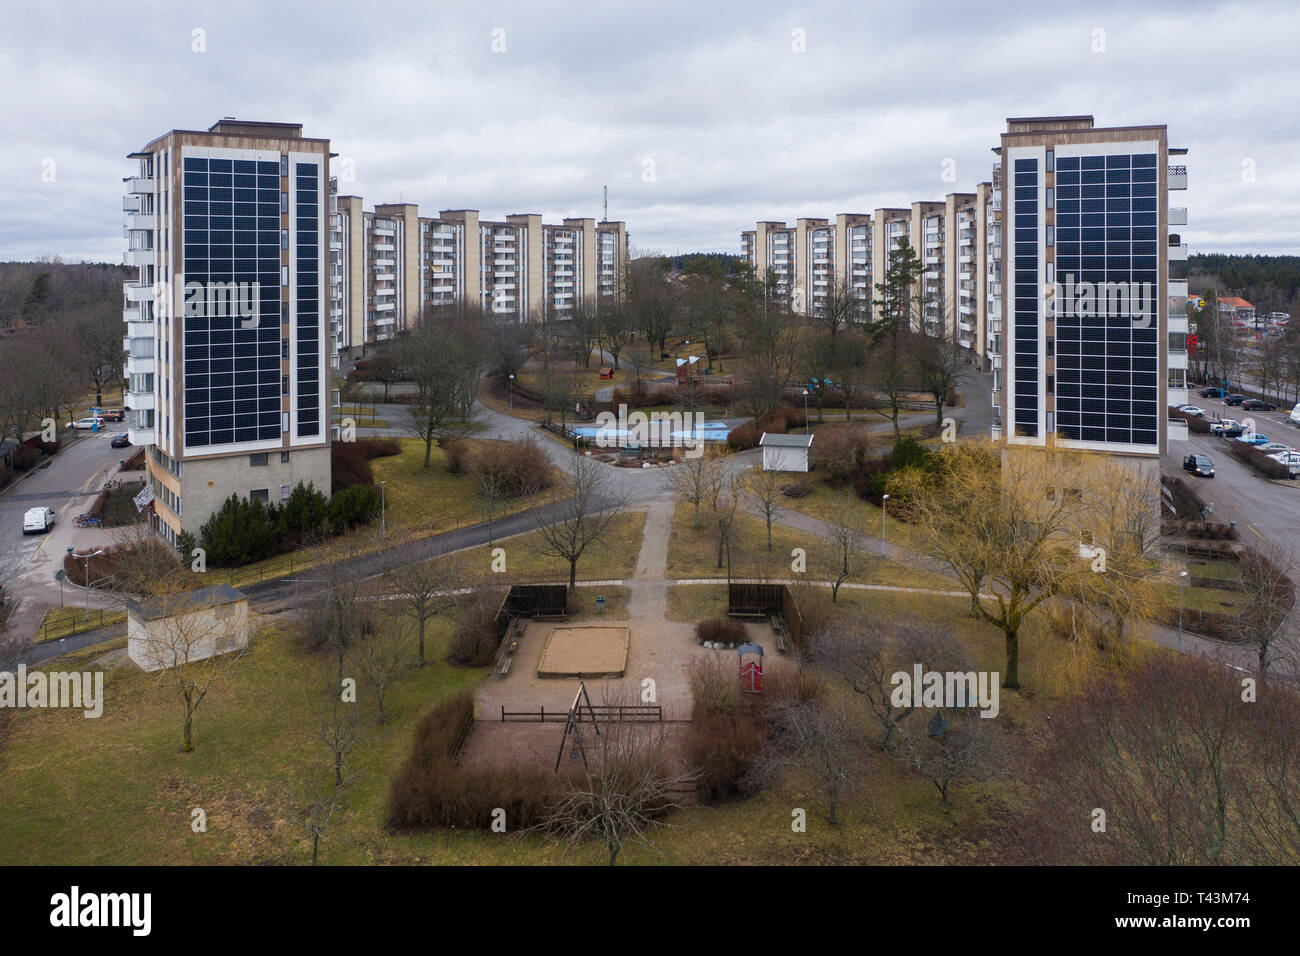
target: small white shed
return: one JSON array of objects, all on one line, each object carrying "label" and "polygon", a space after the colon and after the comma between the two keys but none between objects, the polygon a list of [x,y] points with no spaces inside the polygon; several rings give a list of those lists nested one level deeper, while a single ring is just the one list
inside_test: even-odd
[{"label": "small white shed", "polygon": [[812,434],[798,435],[763,433],[759,444],[763,451],[763,471],[807,472],[810,470],[809,451],[813,438]]},{"label": "small white shed", "polygon": [[145,671],[154,671],[246,649],[249,643],[249,601],[244,593],[226,584],[139,602],[127,601],[128,635],[128,657]]}]

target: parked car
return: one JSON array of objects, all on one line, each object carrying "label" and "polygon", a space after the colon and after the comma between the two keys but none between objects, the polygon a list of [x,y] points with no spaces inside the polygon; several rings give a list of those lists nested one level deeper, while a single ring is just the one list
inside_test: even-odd
[{"label": "parked car", "polygon": [[131,447],[131,443],[128,436],[124,433],[114,436],[110,443],[111,448],[124,448]]},{"label": "parked car", "polygon": [[1292,452],[1280,452],[1269,457],[1279,462],[1287,467],[1291,478],[1296,478],[1300,473],[1300,453]]},{"label": "parked car", "polygon": [[102,429],[104,425],[104,419],[99,417],[89,417],[76,420],[69,426],[78,430],[91,430]]},{"label": "parked car", "polygon": [[1212,462],[1206,455],[1189,455],[1184,458],[1183,465],[1184,470],[1194,475],[1210,478],[1214,476],[1215,471]]},{"label": "parked car", "polygon": [[1225,396],[1223,400],[1226,405],[1233,406],[1240,406],[1246,400],[1246,396],[1238,393],[1233,393]]},{"label": "parked car", "polygon": [[1262,446],[1270,443],[1270,439],[1266,435],[1259,433],[1255,433],[1248,435],[1242,435],[1234,440],[1254,446]]},{"label": "parked car", "polygon": [[105,420],[115,422],[121,422],[125,421],[125,413],[123,409],[108,409],[104,411],[102,416]]},{"label": "parked car", "polygon": [[1245,427],[1240,423],[1234,420],[1226,419],[1211,424],[1211,433],[1224,438],[1235,437],[1241,435],[1245,431]]},{"label": "parked car", "polygon": [[1216,398],[1224,398],[1225,392],[1223,388],[1215,386],[1203,388],[1198,392],[1201,397]]},{"label": "parked car", "polygon": [[1265,452],[1271,454],[1282,452],[1292,452],[1296,450],[1293,447],[1281,442],[1272,441],[1258,447]]},{"label": "parked car", "polygon": [[42,533],[48,532],[55,522],[55,514],[53,510],[47,507],[35,507],[27,510],[24,515],[23,534]]},{"label": "parked car", "polygon": [[1272,411],[1277,409],[1277,405],[1268,401],[1259,399],[1247,399],[1242,404],[1243,409],[1263,411]]},{"label": "parked car", "polygon": [[1204,417],[1206,411],[1198,406],[1188,404],[1176,406],[1178,410],[1195,417]]}]

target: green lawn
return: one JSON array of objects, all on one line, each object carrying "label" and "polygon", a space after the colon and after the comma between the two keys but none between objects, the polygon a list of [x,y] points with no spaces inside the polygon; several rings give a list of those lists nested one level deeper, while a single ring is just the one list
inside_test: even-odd
[{"label": "green lawn", "polygon": [[[834,543],[818,536],[775,523],[772,529],[772,549],[768,551],[765,521],[758,517],[744,513],[737,515],[735,537],[732,547],[732,577],[793,577],[791,552],[795,547],[804,549],[807,557],[806,574],[811,578],[828,580],[834,575],[837,559]],[[701,529],[693,528],[693,506],[678,502],[669,546],[667,578],[726,577],[726,568],[717,568],[717,532],[710,525],[707,504],[701,507]],[[956,588],[956,582],[937,574],[868,554],[863,570],[849,579],[858,583],[949,590]]]},{"label": "green lawn", "polygon": [[48,610],[43,618],[35,639],[36,643],[68,637],[72,635],[122,622],[127,618],[124,611],[108,609],[90,609],[88,613],[83,606],[70,604]]}]

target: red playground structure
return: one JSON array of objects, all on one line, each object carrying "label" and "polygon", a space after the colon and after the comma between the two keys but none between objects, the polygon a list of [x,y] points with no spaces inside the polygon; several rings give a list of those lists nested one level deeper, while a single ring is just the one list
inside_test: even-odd
[{"label": "red playground structure", "polygon": [[[740,678],[742,690],[749,693],[755,693],[762,692],[764,688],[763,667],[762,661],[764,652],[762,647],[755,643],[748,643],[740,645],[737,649],[740,665]],[[745,660],[747,654],[754,656],[758,659]]]}]

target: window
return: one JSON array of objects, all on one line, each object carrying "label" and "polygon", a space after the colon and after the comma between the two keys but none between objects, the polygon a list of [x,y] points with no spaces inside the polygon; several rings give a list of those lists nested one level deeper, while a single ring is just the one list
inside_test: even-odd
[{"label": "window", "polygon": [[281,358],[285,360],[289,359],[289,343],[288,339],[282,339]]},{"label": "window", "polygon": [[1046,356],[1050,358],[1055,356],[1055,345],[1054,336],[1046,336]]},{"label": "window", "polygon": [[289,234],[287,229],[281,229],[281,244],[280,246],[281,250],[288,250],[289,246]]},{"label": "window", "polygon": [[1045,172],[1054,172],[1054,149],[1049,148],[1046,152],[1045,165]]},{"label": "window", "polygon": [[280,159],[280,174],[283,178],[288,176],[288,156],[282,155]]},{"label": "window", "polygon": [[289,376],[285,375],[282,378],[282,395],[289,395]]},{"label": "window", "polygon": [[1054,188],[1048,187],[1045,194],[1045,209],[1054,209]]},{"label": "window", "polygon": [[[1050,395],[1055,393],[1055,378],[1054,374],[1048,374],[1046,377],[1046,393]],[[1049,431],[1052,430],[1049,425]],[[1052,413],[1048,413],[1050,417]]]},{"label": "window", "polygon": [[281,191],[281,213],[288,213],[288,195],[287,191]]},{"label": "window", "polygon": [[263,502],[269,501],[269,494],[268,489],[252,489],[249,495],[250,500],[259,500]]},{"label": "window", "polygon": [[282,451],[280,454],[280,459],[281,463],[289,463],[290,459],[290,451]]},{"label": "window", "polygon": [[249,463],[251,467],[266,466],[269,464],[269,460],[268,453],[258,453],[249,455]]},{"label": "window", "polygon": [[1055,227],[1052,225],[1046,225],[1046,246],[1050,248],[1054,246],[1055,232]]}]

